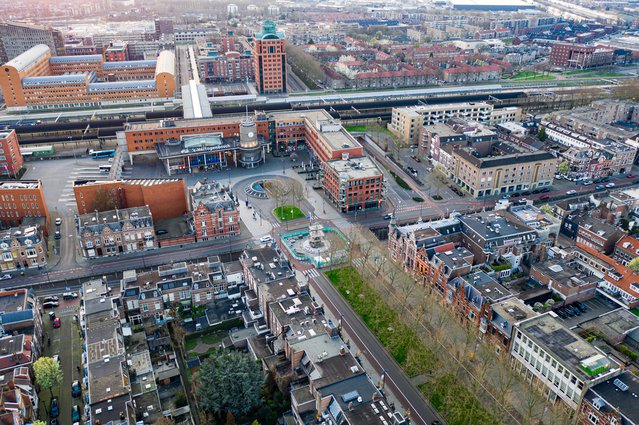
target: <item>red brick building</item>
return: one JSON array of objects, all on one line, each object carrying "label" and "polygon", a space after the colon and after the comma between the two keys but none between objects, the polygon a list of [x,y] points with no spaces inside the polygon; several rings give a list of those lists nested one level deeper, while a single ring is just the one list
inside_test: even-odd
[{"label": "red brick building", "polygon": [[134,207],[148,206],[155,221],[182,216],[189,210],[187,203],[186,190],[186,182],[182,179],[169,178],[167,179],[153,179],[104,181],[86,180],[75,180],[73,188],[79,215],[95,212],[96,208],[100,213],[106,209],[101,207],[107,206],[106,210],[114,209],[124,209]]},{"label": "red brick building", "polygon": [[108,48],[104,52],[104,58],[106,62],[110,62],[127,61],[129,60],[128,46],[128,42],[111,42]]},{"label": "red brick building", "polygon": [[258,91],[262,94],[279,94],[286,93],[287,88],[286,55],[284,34],[276,31],[276,26],[274,22],[270,21],[264,21],[262,28],[262,32],[254,34],[253,47],[254,75]]},{"label": "red brick building", "polygon": [[0,132],[0,176],[5,177],[15,178],[17,174],[23,167],[23,159],[20,151],[18,139],[14,129],[7,132]]},{"label": "red brick building", "polygon": [[0,223],[5,227],[9,227],[18,226],[25,217],[41,217],[45,219],[44,230],[48,227],[50,217],[44,195],[41,181],[37,180],[23,180],[19,181],[4,181],[0,182]]},{"label": "red brick building", "polygon": [[217,182],[206,183],[208,182],[199,182],[189,191],[192,214],[192,221],[197,241],[203,241],[231,236],[240,234],[240,217],[234,201],[227,192],[223,191],[221,185]]},{"label": "red brick building", "polygon": [[550,58],[550,63],[554,66],[579,69],[612,65],[614,62],[614,49],[609,47],[601,46],[591,46],[582,44],[558,43],[552,46]]}]

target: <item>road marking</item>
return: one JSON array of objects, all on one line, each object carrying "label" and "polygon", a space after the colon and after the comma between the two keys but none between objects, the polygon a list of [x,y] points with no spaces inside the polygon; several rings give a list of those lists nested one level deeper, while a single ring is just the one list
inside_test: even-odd
[{"label": "road marking", "polygon": [[319,277],[320,273],[314,268],[307,270],[307,276],[309,276],[315,278]]}]

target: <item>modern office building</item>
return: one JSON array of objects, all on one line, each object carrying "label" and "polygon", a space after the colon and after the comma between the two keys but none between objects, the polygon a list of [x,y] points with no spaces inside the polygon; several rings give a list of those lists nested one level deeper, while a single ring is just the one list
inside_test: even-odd
[{"label": "modern office building", "polygon": [[534,384],[543,389],[551,403],[560,400],[575,411],[590,387],[602,381],[613,378],[620,373],[619,365],[574,332],[568,329],[550,312],[521,322],[514,329],[511,353],[516,370],[533,380]]},{"label": "modern office building", "polygon": [[276,31],[276,26],[274,22],[266,20],[263,24],[261,33],[255,33],[253,41],[253,50],[254,72],[257,89],[260,94],[279,94],[286,93],[287,87],[286,52],[285,46],[286,42],[284,33]]},{"label": "modern office building", "polygon": [[550,59],[550,63],[555,66],[578,69],[590,68],[600,66],[608,66],[614,64],[615,53],[615,49],[610,47],[570,43],[557,43],[552,45]]},{"label": "modern office building", "polygon": [[135,61],[105,62],[101,55],[60,56],[51,58],[51,48],[40,43],[3,65],[0,75],[0,84],[8,107],[20,110],[35,109],[86,107],[97,107],[116,104],[146,102],[173,98],[175,89],[175,57],[172,51],[162,51],[155,61]]},{"label": "modern office building", "polygon": [[158,18],[154,20],[155,35],[156,39],[160,39],[164,35],[172,35],[174,32],[174,24],[173,19],[169,18]]},{"label": "modern office building", "polygon": [[47,45],[53,54],[61,54],[64,47],[63,37],[61,32],[50,27],[25,23],[9,22],[2,22],[0,25],[0,62],[4,63],[9,61],[38,44],[43,44]]},{"label": "modern office building", "polygon": [[23,159],[20,151],[18,139],[15,130],[9,130],[0,132],[0,176],[3,177],[16,178],[23,166]]},{"label": "modern office building", "polygon": [[417,143],[420,132],[423,127],[445,122],[449,119],[455,117],[480,123],[494,124],[512,121],[517,121],[521,119],[521,109],[517,107],[495,108],[493,104],[482,102],[472,103],[466,102],[462,103],[431,105],[422,105],[410,107],[400,107],[392,109],[391,121],[388,125],[388,129],[406,143]]},{"label": "modern office building", "polygon": [[28,217],[35,219],[40,218],[44,219],[43,225],[45,230],[49,223],[49,214],[44,195],[41,181],[37,180],[23,180],[19,181],[0,181],[0,221],[3,227],[14,227],[20,225],[23,219]]}]

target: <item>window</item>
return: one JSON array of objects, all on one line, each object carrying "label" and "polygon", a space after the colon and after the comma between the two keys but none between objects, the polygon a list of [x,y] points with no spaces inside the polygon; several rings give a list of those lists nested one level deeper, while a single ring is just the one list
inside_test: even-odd
[{"label": "window", "polygon": [[588,418],[591,423],[597,425],[598,423],[598,417],[595,413],[591,411],[589,414]]}]

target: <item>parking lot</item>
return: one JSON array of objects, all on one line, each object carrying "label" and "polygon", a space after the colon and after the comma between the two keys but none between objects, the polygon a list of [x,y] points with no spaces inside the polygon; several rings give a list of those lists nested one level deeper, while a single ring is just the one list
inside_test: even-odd
[{"label": "parking lot", "polygon": [[46,184],[45,199],[50,210],[55,210],[61,213],[73,215],[76,206],[75,199],[73,192],[73,182],[76,180],[106,180],[108,177],[108,173],[99,171],[99,165],[104,165],[109,163],[107,158],[100,159],[96,159],[85,157],[80,157],[76,159],[62,159],[39,161],[33,161],[26,163],[28,169],[22,179],[40,179]]},{"label": "parking lot", "polygon": [[566,327],[573,328],[580,324],[596,318],[604,314],[617,309],[621,306],[602,295],[598,294],[596,296],[581,303],[586,307],[587,311],[573,317],[562,318],[558,317],[559,320],[563,322]]},{"label": "parking lot", "polygon": [[[58,423],[62,425],[72,425],[71,410],[73,405],[79,405],[80,412],[84,412],[84,402],[85,388],[82,389],[82,397],[72,398],[71,387],[74,380],[79,380],[82,384],[81,369],[81,349],[82,339],[78,320],[74,320],[74,316],[79,314],[79,299],[65,300],[59,297],[59,306],[55,308],[44,309],[43,320],[43,336],[44,346],[43,355],[48,357],[59,356],[63,379],[59,388],[54,388],[52,392],[54,397],[58,397],[59,409]],[[47,415],[50,410],[50,395],[48,391],[40,391],[39,417],[44,420],[51,420]],[[55,313],[56,317],[61,319],[61,328],[54,329],[49,315],[51,311]]]}]

